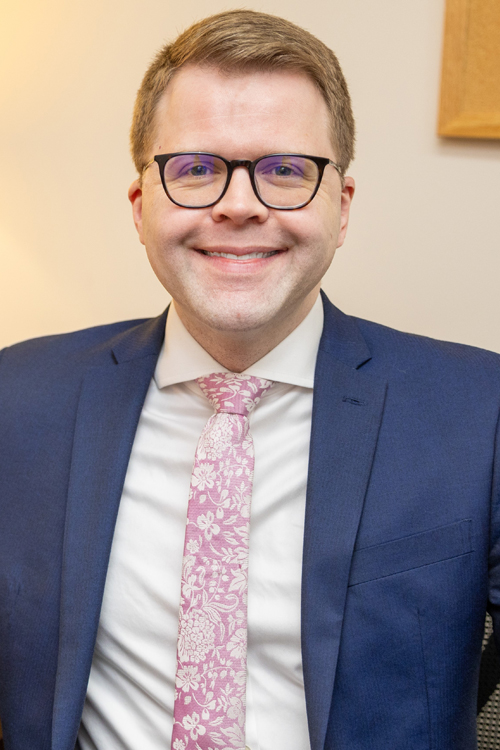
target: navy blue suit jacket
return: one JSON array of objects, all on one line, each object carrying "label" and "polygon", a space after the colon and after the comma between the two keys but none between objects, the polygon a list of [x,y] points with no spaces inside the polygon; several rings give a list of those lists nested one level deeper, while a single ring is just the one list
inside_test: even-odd
[{"label": "navy blue suit jacket", "polygon": [[[410,335],[346,316],[325,300],[325,324],[317,361],[305,526],[302,589],[302,647],[307,707],[312,750],[474,750],[478,674],[485,609],[496,618],[500,603],[500,451],[497,433],[500,408],[500,357],[487,352]],[[165,315],[153,320],[129,322],[31,341],[5,349],[0,356],[0,710],[7,750],[73,750],[85,698],[116,515],[135,431],[163,338]]]}]

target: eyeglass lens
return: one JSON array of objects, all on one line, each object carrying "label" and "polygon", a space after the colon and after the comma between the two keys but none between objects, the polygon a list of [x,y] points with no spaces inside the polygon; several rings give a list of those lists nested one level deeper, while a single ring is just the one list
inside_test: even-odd
[{"label": "eyeglass lens", "polygon": [[[187,207],[200,207],[216,202],[223,193],[227,179],[227,164],[216,155],[188,153],[171,157],[165,165],[164,178],[169,195],[175,202]],[[255,168],[254,177],[257,191],[262,200],[270,206],[285,208],[299,206],[309,201],[317,185],[319,171],[316,163],[305,157],[286,155],[272,155],[259,160]]]}]

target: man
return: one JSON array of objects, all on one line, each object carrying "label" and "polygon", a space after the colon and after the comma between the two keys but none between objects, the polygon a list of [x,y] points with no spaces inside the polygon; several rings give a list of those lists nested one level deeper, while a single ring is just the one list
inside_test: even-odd
[{"label": "man", "polygon": [[485,608],[496,617],[499,603],[499,463],[497,433],[500,399],[500,369],[497,355],[404,334],[341,314],[319,291],[321,280],[346,232],[354,182],[345,174],[353,152],[354,131],[347,88],[333,53],[308,33],[284,20],[249,11],[232,11],[201,21],[160,52],[146,75],[137,97],[131,146],[139,175],[129,190],[135,224],[154,270],[174,300],[166,315],[21,344],[4,351],[0,360],[0,432],[2,525],[0,531],[0,708],[7,750],[142,749],[232,748],[258,750],[388,750],[472,750],[475,746],[475,706]]}]

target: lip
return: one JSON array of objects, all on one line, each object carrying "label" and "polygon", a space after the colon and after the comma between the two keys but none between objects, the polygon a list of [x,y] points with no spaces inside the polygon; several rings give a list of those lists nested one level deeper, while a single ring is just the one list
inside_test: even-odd
[{"label": "lip", "polygon": [[[232,246],[211,246],[209,247],[193,248],[200,254],[210,260],[225,262],[242,263],[242,262],[251,263],[256,263],[270,260],[280,254],[287,250],[281,247],[257,246],[236,247]],[[247,257],[256,253],[261,254],[265,254],[274,253],[264,258],[253,258]],[[238,257],[234,258],[226,258],[210,254],[215,253],[229,254]]]}]

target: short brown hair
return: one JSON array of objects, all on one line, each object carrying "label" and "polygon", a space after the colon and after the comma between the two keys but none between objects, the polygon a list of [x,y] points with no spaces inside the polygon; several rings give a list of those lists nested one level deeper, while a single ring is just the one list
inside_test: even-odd
[{"label": "short brown hair", "polygon": [[328,47],[309,32],[282,18],[250,10],[233,10],[214,15],[192,25],[172,42],[164,46],[156,56],[144,77],[136,99],[131,130],[131,150],[135,165],[140,175],[149,157],[156,110],[160,99],[175,72],[187,64],[192,64],[213,67],[229,75],[255,71],[292,70],[305,72],[318,87],[327,105],[330,115],[332,143],[335,149],[337,161],[344,176],[354,153],[355,128],[348,88],[337,58]]}]

